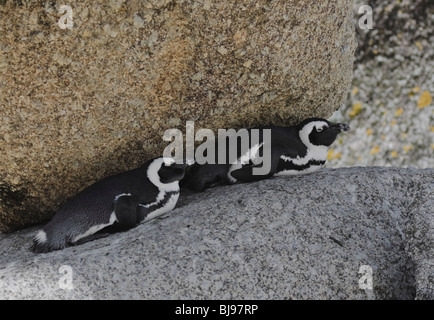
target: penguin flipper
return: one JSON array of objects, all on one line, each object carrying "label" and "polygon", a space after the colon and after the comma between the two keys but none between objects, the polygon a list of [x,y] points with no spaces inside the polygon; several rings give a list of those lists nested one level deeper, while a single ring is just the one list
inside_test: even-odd
[{"label": "penguin flipper", "polygon": [[117,198],[114,204],[114,212],[116,216],[117,220],[114,224],[101,230],[101,233],[112,233],[116,232],[125,231],[135,227],[138,225],[137,209],[139,202],[137,197],[129,195],[124,195]]},{"label": "penguin flipper", "polygon": [[221,164],[206,164],[208,163],[200,165],[196,163],[189,171],[188,175],[187,180],[183,185],[192,190],[196,192],[202,192],[212,186],[222,184],[227,184],[226,178],[225,179],[229,165]]},{"label": "penguin flipper", "polygon": [[271,173],[264,175],[254,175],[253,172],[253,168],[255,167],[245,167],[238,169],[231,172],[230,175],[238,181],[243,182],[248,182],[259,181],[270,177],[275,173]]},{"label": "penguin flipper", "polygon": [[53,248],[49,243],[45,242],[40,242],[36,239],[34,239],[32,244],[29,249],[32,251],[36,253],[47,253],[57,249],[63,249],[61,248]]},{"label": "penguin flipper", "polygon": [[252,169],[260,167],[257,165],[246,165],[239,169],[234,170],[229,173],[230,175],[238,181],[245,182],[249,182],[258,181],[269,178],[275,174],[279,161],[279,157],[272,157],[271,160],[270,168],[267,174],[262,175],[260,174],[254,174]]}]

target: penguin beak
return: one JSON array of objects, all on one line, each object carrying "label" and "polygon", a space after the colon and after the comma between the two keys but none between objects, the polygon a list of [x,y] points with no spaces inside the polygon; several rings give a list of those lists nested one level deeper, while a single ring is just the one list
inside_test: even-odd
[{"label": "penguin beak", "polygon": [[338,124],[334,124],[332,127],[336,129],[340,132],[346,132],[350,130],[350,126],[348,124],[344,123],[336,123]]},{"label": "penguin beak", "polygon": [[348,124],[344,123],[340,123],[339,125],[341,133],[342,132],[346,132],[350,130],[350,126]]}]

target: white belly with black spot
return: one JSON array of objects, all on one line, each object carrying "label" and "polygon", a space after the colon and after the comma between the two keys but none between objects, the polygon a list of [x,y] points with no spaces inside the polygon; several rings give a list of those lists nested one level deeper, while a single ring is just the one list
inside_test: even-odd
[{"label": "white belly with black spot", "polygon": [[277,171],[275,175],[279,176],[286,175],[299,175],[311,173],[316,171],[323,167],[326,161],[327,157],[328,148],[324,146],[315,146],[314,148],[310,148],[307,153],[305,157],[298,157],[294,158],[283,155],[279,158],[280,163]]}]

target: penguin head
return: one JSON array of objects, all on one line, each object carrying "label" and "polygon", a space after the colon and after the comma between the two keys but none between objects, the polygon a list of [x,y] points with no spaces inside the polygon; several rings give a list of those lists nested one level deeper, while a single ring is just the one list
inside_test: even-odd
[{"label": "penguin head", "polygon": [[171,158],[163,158],[164,160],[161,165],[159,170],[158,171],[158,175],[162,183],[167,184],[177,181],[180,181],[184,176],[187,165],[182,163],[180,164],[175,162],[175,160]]},{"label": "penguin head", "polygon": [[310,145],[317,146],[324,146],[328,147],[334,142],[336,138],[339,133],[349,131],[350,129],[349,125],[344,123],[331,123],[325,119],[319,118],[310,118],[305,120],[298,125],[299,133],[301,139],[304,144],[308,146]]},{"label": "penguin head", "polygon": [[149,161],[147,168],[147,176],[151,183],[153,184],[161,190],[168,191],[179,191],[179,181],[184,177],[186,164],[177,164],[173,158],[165,157],[159,157]]}]

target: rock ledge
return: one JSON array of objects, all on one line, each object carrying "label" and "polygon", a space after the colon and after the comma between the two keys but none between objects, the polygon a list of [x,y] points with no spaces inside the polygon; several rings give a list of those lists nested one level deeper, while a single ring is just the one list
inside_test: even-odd
[{"label": "rock ledge", "polygon": [[[0,298],[26,299],[284,299],[434,299],[434,293],[434,218],[432,212],[434,205],[434,169],[372,168],[353,167],[337,169],[325,169],[314,174],[296,177],[279,177],[256,183],[214,188],[200,194],[185,194],[181,197],[178,208],[166,215],[127,232],[52,253],[36,255],[27,250],[36,228],[0,235]],[[372,290],[364,289],[368,283],[369,270],[372,270]],[[70,279],[73,288],[67,290]]]}]

